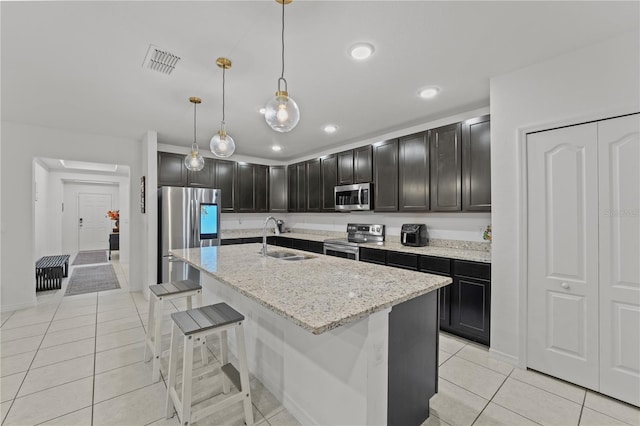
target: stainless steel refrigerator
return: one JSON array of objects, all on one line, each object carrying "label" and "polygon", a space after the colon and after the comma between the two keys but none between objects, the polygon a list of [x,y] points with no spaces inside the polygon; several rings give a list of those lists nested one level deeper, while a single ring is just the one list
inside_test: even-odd
[{"label": "stainless steel refrigerator", "polygon": [[158,283],[188,279],[199,282],[200,275],[199,270],[190,266],[184,262],[173,258],[169,253],[169,249],[203,247],[220,245],[220,189],[172,187],[165,186],[158,189]]}]

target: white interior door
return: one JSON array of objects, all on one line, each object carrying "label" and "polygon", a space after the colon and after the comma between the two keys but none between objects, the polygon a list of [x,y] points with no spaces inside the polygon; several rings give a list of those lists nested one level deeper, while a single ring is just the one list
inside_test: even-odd
[{"label": "white interior door", "polygon": [[600,251],[600,392],[640,406],[640,135],[640,115],[636,115],[598,122],[599,167]]},{"label": "white interior door", "polygon": [[111,194],[82,193],[78,193],[78,243],[79,251],[106,249],[109,247],[108,241],[111,230],[111,222],[106,216],[107,211],[111,210],[112,202]]},{"label": "white interior door", "polygon": [[597,125],[593,123],[532,134],[527,137],[528,165],[528,365],[532,368],[592,389],[598,389],[598,266]]}]

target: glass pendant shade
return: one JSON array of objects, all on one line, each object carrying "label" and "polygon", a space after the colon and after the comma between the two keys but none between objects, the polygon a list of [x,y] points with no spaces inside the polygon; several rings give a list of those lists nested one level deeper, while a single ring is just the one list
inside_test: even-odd
[{"label": "glass pendant shade", "polygon": [[197,97],[190,97],[189,101],[194,104],[194,139],[193,143],[191,147],[191,152],[185,156],[184,163],[187,169],[191,171],[201,171],[204,167],[204,158],[200,154],[198,148],[197,142],[196,123],[196,106],[201,103],[201,99]]},{"label": "glass pendant shade", "polygon": [[273,98],[266,104],[264,116],[267,123],[273,130],[280,132],[287,132],[296,127],[300,119],[300,111],[296,102],[284,91],[277,91],[275,97]]},{"label": "glass pendant shade", "polygon": [[234,153],[235,149],[235,143],[232,137],[227,134],[225,130],[220,130],[217,134],[212,137],[210,143],[210,149],[212,153],[218,157],[223,157],[221,158],[230,157]]},{"label": "glass pendant shade", "polygon": [[187,169],[191,171],[201,171],[204,167],[204,158],[200,154],[198,150],[197,145],[194,144],[190,153],[185,156],[184,163]]}]

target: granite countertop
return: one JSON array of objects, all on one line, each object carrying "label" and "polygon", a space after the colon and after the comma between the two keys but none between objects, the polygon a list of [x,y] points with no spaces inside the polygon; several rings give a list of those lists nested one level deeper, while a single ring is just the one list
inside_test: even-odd
[{"label": "granite countertop", "polygon": [[327,331],[435,290],[452,282],[448,277],[410,271],[323,255],[311,255],[307,252],[290,249],[284,251],[312,257],[306,260],[290,261],[260,255],[261,244],[253,244],[170,250],[171,253],[198,268],[276,313],[314,334],[320,334]]},{"label": "granite countertop", "polygon": [[370,243],[361,244],[361,247],[409,253],[422,255],[448,258],[486,263],[491,263],[491,252],[489,251],[436,246],[415,247],[405,246],[398,242],[386,241],[382,244]]},{"label": "granite countertop", "polygon": [[[329,238],[346,238],[346,233],[326,232],[300,232],[298,229],[293,231],[289,231],[279,234],[279,236],[289,238],[304,239],[314,241],[319,241],[321,242]],[[262,237],[262,230],[256,229],[248,229],[244,230],[224,230],[223,229],[221,239],[245,238]],[[273,228],[267,230],[267,236],[274,236],[275,235]]]},{"label": "granite countertop", "polygon": [[[399,242],[399,238],[391,236],[383,244],[371,243],[365,243],[361,245],[362,247],[423,255],[440,257],[480,262],[485,263],[491,263],[491,257],[490,244],[483,243],[449,240],[432,240],[428,246],[422,247],[416,247],[404,246]],[[346,238],[346,233],[329,232],[319,231],[310,231],[295,229],[291,232],[280,233],[281,237],[301,239],[320,242],[330,238]],[[222,239],[233,238],[245,238],[262,236],[262,230],[249,229],[247,230],[230,230],[222,232]],[[267,235],[271,236],[275,234],[271,228]]]}]

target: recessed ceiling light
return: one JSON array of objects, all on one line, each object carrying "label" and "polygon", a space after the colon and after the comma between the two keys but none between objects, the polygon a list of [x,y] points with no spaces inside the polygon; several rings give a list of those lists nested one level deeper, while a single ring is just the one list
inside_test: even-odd
[{"label": "recessed ceiling light", "polygon": [[329,134],[335,133],[337,130],[337,126],[332,124],[328,124],[323,127],[323,131]]},{"label": "recessed ceiling light", "polygon": [[282,148],[281,147],[277,145],[273,145],[272,148],[272,150],[277,152],[281,151]]},{"label": "recessed ceiling light", "polygon": [[258,112],[263,115],[265,114],[266,110],[266,108],[264,107],[262,107],[258,109]]},{"label": "recessed ceiling light", "polygon": [[357,60],[364,60],[368,58],[373,54],[374,50],[374,46],[368,43],[357,43],[349,48],[349,53],[351,57]]},{"label": "recessed ceiling light", "polygon": [[424,88],[419,91],[419,96],[424,99],[431,99],[435,97],[439,94],[440,90],[438,87],[426,87],[428,88]]}]

